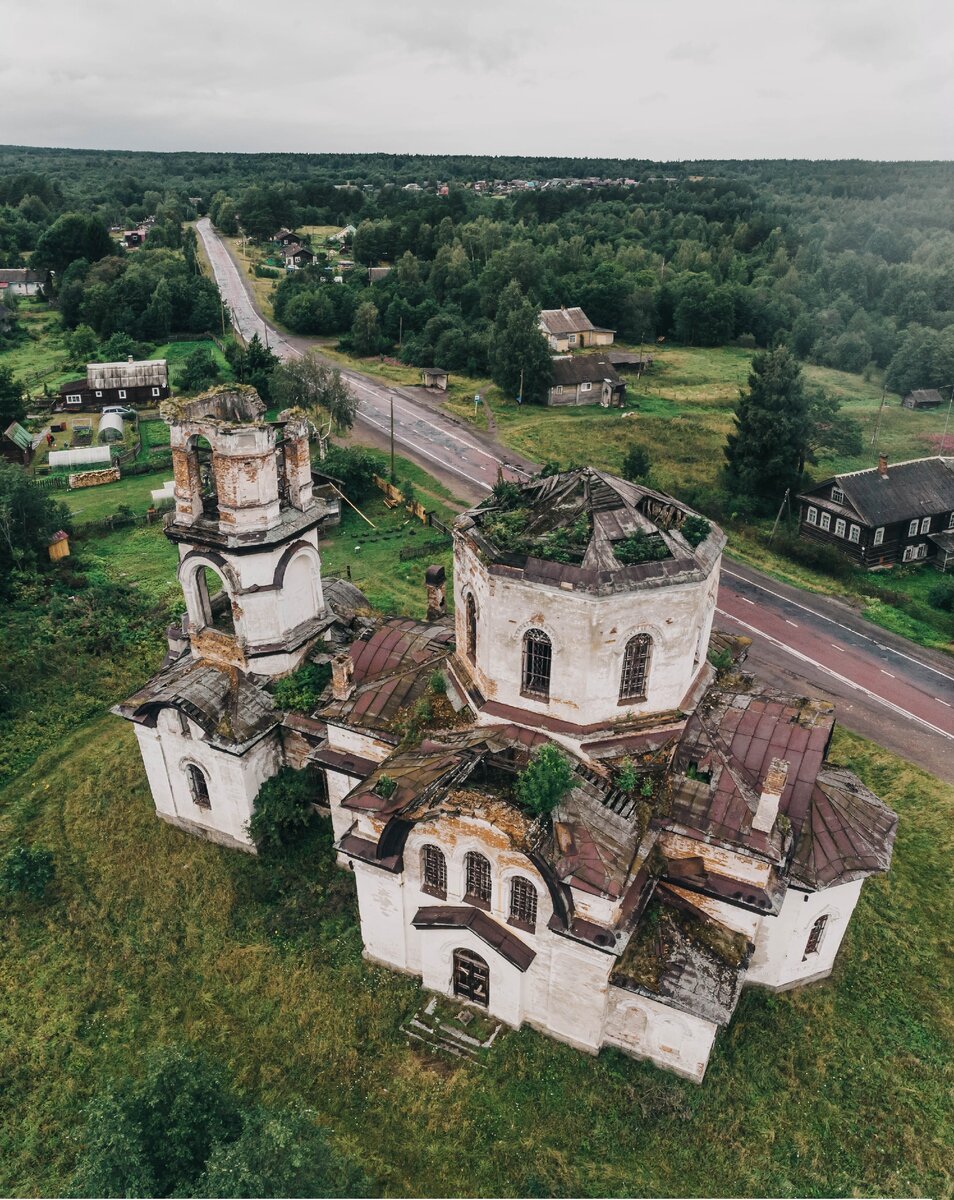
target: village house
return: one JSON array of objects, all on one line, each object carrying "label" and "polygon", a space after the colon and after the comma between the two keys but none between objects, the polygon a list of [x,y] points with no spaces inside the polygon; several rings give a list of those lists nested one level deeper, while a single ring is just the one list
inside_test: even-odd
[{"label": "village house", "polygon": [[88,363],[86,379],[69,381],[60,386],[56,409],[61,410],[101,409],[110,406],[156,406],[169,395],[167,363],[165,359],[136,361],[130,356],[125,363]]},{"label": "village house", "polygon": [[282,247],[300,246],[305,239],[302,234],[286,229],[281,229],[275,236],[273,241]]},{"label": "village house", "polygon": [[5,294],[21,296],[36,296],[44,286],[46,276],[45,273],[22,268],[5,268],[0,270],[0,299]]},{"label": "village house", "polygon": [[286,270],[293,270],[314,265],[318,261],[316,256],[309,248],[298,245],[290,245],[284,251],[284,259]]},{"label": "village house", "polygon": [[541,311],[538,319],[540,328],[547,338],[551,351],[558,353],[564,353],[581,348],[612,345],[614,340],[614,331],[595,327],[580,307],[564,308]]},{"label": "village house", "polygon": [[144,227],[134,230],[123,232],[123,243],[127,249],[137,249],[144,245],[147,238],[147,231]]},{"label": "village house", "polygon": [[[707,660],[725,535],[673,498],[588,468],[534,480],[459,517],[454,528],[454,620],[447,613],[443,567],[427,568],[427,620],[373,616],[362,593],[346,580],[322,580],[318,539],[329,512],[313,491],[306,420],[293,410],[268,423],[254,389],[224,386],[188,402],[167,401],[175,475],[175,510],[167,517],[166,534],[177,546],[187,617],[169,632],[169,652],[159,674],[115,711],[133,723],[158,815],[179,828],[233,847],[254,851],[247,827],[261,785],[284,765],[313,769],[316,804],[329,812],[339,864],[354,874],[365,956],[514,1028],[526,1023],[591,1054],[608,1045],[697,1081],[702,1079],[717,1033],[729,1023],[744,985],[782,991],[829,975],[865,878],[889,868],[898,818],[850,772],[825,761],[834,723],[831,705],[759,691],[737,670],[721,679]],[[324,665],[331,678],[312,713],[281,712],[267,684],[307,662]],[[568,774],[552,812],[534,812],[520,798],[524,772],[542,752],[561,754]],[[742,645],[720,636],[720,649],[738,658]]]},{"label": "village house", "polygon": [[0,456],[7,460],[23,466],[28,466],[32,460],[34,451],[31,434],[21,425],[14,420],[4,431],[0,439]]},{"label": "village house", "polygon": [[946,569],[954,556],[954,458],[937,456],[900,462],[889,467],[886,457],[882,455],[876,468],[839,474],[816,485],[799,496],[799,535],[834,546],[865,568],[880,568],[902,563],[934,560],[941,569]]},{"label": "village house", "polygon": [[593,404],[599,404],[603,407],[620,406],[625,395],[625,383],[606,356],[598,354],[577,356],[555,357],[552,361],[552,382],[548,392],[546,403],[551,406]]},{"label": "village house", "polygon": [[909,409],[934,409],[940,407],[943,402],[943,398],[937,389],[916,389],[907,394],[902,400],[902,406]]},{"label": "village house", "polygon": [[380,282],[387,278],[393,268],[390,266],[377,266],[368,268],[368,279],[370,286],[376,282]]}]

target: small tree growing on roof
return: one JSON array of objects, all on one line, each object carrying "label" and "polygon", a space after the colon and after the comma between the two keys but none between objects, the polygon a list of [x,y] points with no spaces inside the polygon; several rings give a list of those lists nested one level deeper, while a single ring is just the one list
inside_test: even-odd
[{"label": "small tree growing on roof", "polygon": [[517,779],[516,792],[521,803],[537,815],[548,815],[573,784],[573,771],[566,757],[553,745],[547,743],[534,752],[528,765]]}]

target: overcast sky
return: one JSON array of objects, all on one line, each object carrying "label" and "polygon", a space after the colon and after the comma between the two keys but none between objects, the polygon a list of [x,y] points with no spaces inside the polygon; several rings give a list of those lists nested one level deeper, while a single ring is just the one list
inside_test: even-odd
[{"label": "overcast sky", "polygon": [[94,148],[600,155],[657,159],[771,157],[954,158],[954,2],[943,0],[532,0],[270,0],[0,0],[0,143]]}]

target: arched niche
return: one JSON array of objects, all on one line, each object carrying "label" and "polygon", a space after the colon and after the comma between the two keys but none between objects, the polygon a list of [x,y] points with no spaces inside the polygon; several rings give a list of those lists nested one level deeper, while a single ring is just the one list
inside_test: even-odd
[{"label": "arched niche", "polygon": [[215,563],[203,555],[190,555],[181,563],[179,574],[191,628],[195,631],[211,627],[228,636],[236,636],[240,631],[236,619],[232,596],[239,586],[227,564]]}]

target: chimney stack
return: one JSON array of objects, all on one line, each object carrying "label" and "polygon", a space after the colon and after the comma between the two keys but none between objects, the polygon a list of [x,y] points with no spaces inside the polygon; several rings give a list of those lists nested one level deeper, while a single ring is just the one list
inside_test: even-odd
[{"label": "chimney stack", "polygon": [[354,692],[353,674],[354,666],[350,652],[346,650],[334,655],[331,662],[332,670],[332,694],[334,699],[340,701],[346,701],[351,698]]},{"label": "chimney stack", "polygon": [[446,616],[446,590],[445,581],[446,575],[444,567],[440,565],[432,565],[427,568],[425,576],[427,600],[427,621],[437,621]]},{"label": "chimney stack", "polygon": [[785,786],[790,763],[786,761],[774,757],[763,783],[757,809],[752,821],[752,830],[768,833],[772,830],[777,817],[780,799]]},{"label": "chimney stack", "polygon": [[134,359],[132,354],[128,354],[127,357],[127,362],[131,364],[134,360]]},{"label": "chimney stack", "polygon": [[886,455],[882,454],[879,456],[878,471],[880,476],[884,478],[888,478],[888,461]]}]

